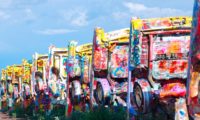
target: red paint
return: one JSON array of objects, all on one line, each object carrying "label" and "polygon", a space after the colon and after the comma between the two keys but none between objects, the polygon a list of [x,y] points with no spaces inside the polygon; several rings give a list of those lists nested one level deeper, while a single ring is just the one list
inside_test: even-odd
[{"label": "red paint", "polygon": [[144,31],[144,34],[146,32],[150,35],[164,34],[166,35],[169,34],[170,35],[176,33],[180,33],[184,34],[189,33],[192,31],[190,29],[186,30],[188,29],[184,30],[176,30],[162,31],[154,31],[148,32],[150,31]]},{"label": "red paint", "polygon": [[170,64],[169,71],[170,73],[174,73],[177,68],[176,69],[177,61],[172,61],[171,66]]},{"label": "red paint", "polygon": [[183,71],[187,68],[188,64],[187,62],[182,62],[181,67],[180,65],[180,70]]},{"label": "red paint", "polygon": [[166,65],[166,61],[160,61],[158,66],[159,66],[160,69],[166,69],[167,67]]},{"label": "red paint", "polygon": [[167,83],[169,84],[165,84],[160,91],[160,97],[162,98],[171,96],[176,97],[184,97],[186,94],[186,88],[184,84],[180,83]]}]

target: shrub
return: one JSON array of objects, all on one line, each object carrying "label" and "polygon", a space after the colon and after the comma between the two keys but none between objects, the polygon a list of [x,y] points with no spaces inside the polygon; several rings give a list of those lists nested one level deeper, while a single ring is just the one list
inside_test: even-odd
[{"label": "shrub", "polygon": [[73,112],[71,116],[67,119],[70,120],[125,120],[127,116],[126,115],[126,109],[122,108],[118,107],[120,108],[116,108],[113,110],[109,108],[101,107],[98,108],[93,110],[94,111],[84,112],[85,113],[81,112]]}]

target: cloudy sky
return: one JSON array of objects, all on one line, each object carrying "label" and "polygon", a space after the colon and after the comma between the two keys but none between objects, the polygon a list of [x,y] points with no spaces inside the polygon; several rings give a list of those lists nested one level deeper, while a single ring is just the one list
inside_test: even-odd
[{"label": "cloudy sky", "polygon": [[131,17],[136,16],[142,18],[160,17],[173,16],[181,16],[185,15],[190,16],[192,15],[193,4],[194,0],[0,0],[0,69],[13,64],[19,64],[23,58],[31,59],[32,54],[35,52],[43,53],[47,53],[47,49],[50,44],[54,44],[58,47],[66,47],[69,40],[77,40],[81,44],[88,42],[92,42],[94,28],[98,26],[103,28],[107,31],[123,28],[129,27],[129,22]]}]

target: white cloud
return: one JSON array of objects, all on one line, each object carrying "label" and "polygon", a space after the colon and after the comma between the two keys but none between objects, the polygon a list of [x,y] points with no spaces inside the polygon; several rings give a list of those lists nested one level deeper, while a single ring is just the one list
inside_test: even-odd
[{"label": "white cloud", "polygon": [[65,21],[70,24],[74,26],[78,26],[79,27],[88,25],[88,20],[87,11],[83,9],[75,9],[71,10],[65,11],[61,13],[64,18]]},{"label": "white cloud", "polygon": [[123,5],[128,9],[128,13],[126,14],[134,15],[138,17],[148,17],[146,18],[153,17],[160,17],[175,16],[182,16],[186,15],[187,16],[192,14],[192,11],[184,11],[179,9],[169,8],[153,7],[148,7],[144,5],[139,3],[129,2],[124,2]]},{"label": "white cloud", "polygon": [[145,6],[146,5],[135,3],[129,2],[125,2],[124,5],[126,7],[130,10],[133,11],[141,11],[149,9]]},{"label": "white cloud", "polygon": [[40,30],[36,31],[37,33],[47,35],[51,35],[64,34],[72,32],[76,31],[75,30],[65,29],[46,29],[44,30]]},{"label": "white cloud", "polygon": [[[11,24],[15,24],[28,23],[36,21],[38,17],[38,15],[34,13],[34,11],[30,8],[24,8],[26,9],[22,9],[14,11],[0,11],[0,20],[4,20],[3,22],[1,21],[0,22],[4,24],[4,22]],[[8,21],[5,21],[6,20]]]},{"label": "white cloud", "polygon": [[120,26],[126,26],[131,23],[128,21],[130,21],[132,17],[136,17],[144,19],[145,18],[157,18],[164,17],[181,16],[192,16],[192,10],[185,10],[173,8],[167,8],[156,6],[148,6],[144,4],[133,2],[128,2],[124,1],[120,4],[122,5],[113,11],[109,13],[111,15],[106,17],[107,23],[112,17],[112,22],[115,23]]},{"label": "white cloud", "polygon": [[[39,5],[46,2],[48,0],[0,0],[0,20],[4,19],[8,20],[6,22],[10,24],[10,23],[14,24],[18,23],[27,22],[33,21],[37,19],[37,15],[36,14],[33,10],[36,5]],[[4,23],[3,21],[2,23]]]}]

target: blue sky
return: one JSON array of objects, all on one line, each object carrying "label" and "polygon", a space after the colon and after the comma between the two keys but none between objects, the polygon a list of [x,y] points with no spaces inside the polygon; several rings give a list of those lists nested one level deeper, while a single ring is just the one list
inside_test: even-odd
[{"label": "blue sky", "polygon": [[193,0],[0,0],[0,69],[5,67],[8,65],[17,64],[21,63],[23,58],[31,59],[34,52],[47,53],[49,44],[53,44],[59,47],[66,47],[69,40],[77,40],[81,44],[89,42],[92,42],[94,28],[98,26],[103,28],[107,31],[109,31],[122,28],[129,27],[129,22],[131,17],[136,16],[142,18],[160,17],[175,16],[179,16],[186,15],[191,16],[193,7]]}]

